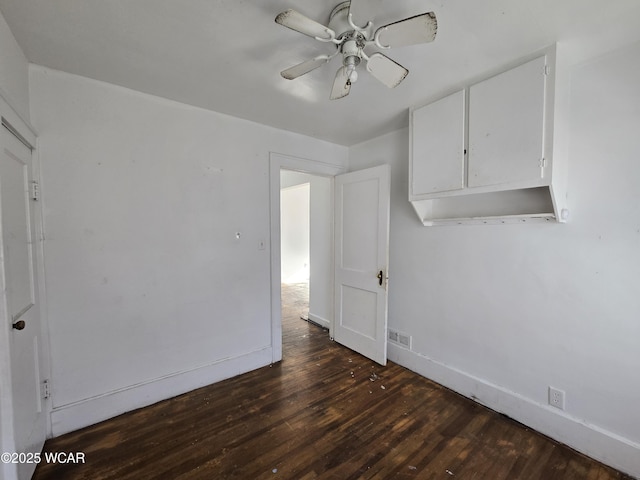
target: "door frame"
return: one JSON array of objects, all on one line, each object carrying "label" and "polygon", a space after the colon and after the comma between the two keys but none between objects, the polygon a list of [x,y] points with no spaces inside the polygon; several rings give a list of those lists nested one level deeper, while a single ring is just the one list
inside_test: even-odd
[{"label": "door frame", "polygon": [[[282,361],[282,323],[281,300],[281,248],[280,225],[281,218],[280,209],[280,171],[284,169],[312,175],[332,178],[347,171],[347,167],[339,165],[321,162],[274,152],[270,152],[270,234],[271,290],[271,331],[272,363]],[[334,316],[332,310],[329,320],[330,324],[330,333],[333,329]],[[333,292],[334,276],[331,274],[331,288]],[[333,203],[330,210],[333,217]],[[330,262],[333,266],[333,255]],[[331,187],[333,193],[333,181]]]}]

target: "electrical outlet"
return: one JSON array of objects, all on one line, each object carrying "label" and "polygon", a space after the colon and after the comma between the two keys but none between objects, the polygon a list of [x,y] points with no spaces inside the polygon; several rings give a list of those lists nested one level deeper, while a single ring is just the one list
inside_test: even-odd
[{"label": "electrical outlet", "polygon": [[565,408],[565,392],[556,388],[549,386],[548,395],[548,399],[549,405],[553,406],[562,410],[566,409]]}]

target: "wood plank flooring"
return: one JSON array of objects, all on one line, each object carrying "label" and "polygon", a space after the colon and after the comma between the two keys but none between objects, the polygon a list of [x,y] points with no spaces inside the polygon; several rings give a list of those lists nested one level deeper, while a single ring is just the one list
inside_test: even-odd
[{"label": "wood plank flooring", "polygon": [[48,441],[45,445],[45,452],[85,452],[86,464],[39,464],[34,480],[57,479],[182,479],[337,479],[398,479],[535,480],[572,479],[605,480],[630,478],[579,454],[511,420],[458,395],[395,364],[381,367],[330,340],[326,331],[299,319],[306,314],[306,285],[283,286],[283,328],[284,360],[279,364],[242,375]]}]

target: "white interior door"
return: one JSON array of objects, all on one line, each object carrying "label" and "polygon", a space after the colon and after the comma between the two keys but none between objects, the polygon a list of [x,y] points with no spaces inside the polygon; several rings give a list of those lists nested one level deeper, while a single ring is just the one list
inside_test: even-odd
[{"label": "white interior door", "polygon": [[0,300],[0,317],[3,321],[0,336],[0,405],[3,451],[17,454],[18,463],[3,463],[5,478],[9,480],[14,478],[25,479],[30,478],[36,465],[31,455],[41,452],[46,435],[46,423],[41,396],[41,330],[37,297],[37,284],[35,264],[34,219],[29,191],[31,183],[31,150],[4,128],[0,126],[0,190],[1,236],[3,260],[0,264]]},{"label": "white interior door", "polygon": [[390,172],[388,164],[372,168],[335,176],[335,318],[333,336],[336,341],[383,365],[387,359],[386,329],[387,325],[387,281],[390,195]]}]

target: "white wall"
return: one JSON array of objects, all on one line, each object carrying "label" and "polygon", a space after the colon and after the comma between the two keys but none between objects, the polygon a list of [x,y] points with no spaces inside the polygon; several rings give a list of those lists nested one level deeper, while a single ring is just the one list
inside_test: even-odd
[{"label": "white wall", "polygon": [[281,189],[281,273],[282,283],[301,283],[309,281],[310,248],[309,240],[310,226],[310,183],[304,183]]},{"label": "white wall", "polygon": [[[273,151],[338,164],[346,164],[348,149],[305,137],[33,65],[30,71],[33,122],[40,134],[45,235],[46,280],[53,366],[53,432],[58,434],[271,362],[269,206],[269,151]],[[266,250],[258,250],[260,241],[268,242]]]},{"label": "white wall", "polygon": [[328,328],[333,315],[333,241],[332,182],[330,178],[317,176],[311,176],[310,185],[310,207],[311,211],[310,236],[310,260],[311,264],[310,277],[309,310],[309,318],[316,323]]},{"label": "white wall", "polygon": [[29,94],[28,71],[28,63],[21,49],[16,41],[3,16],[0,13],[0,94],[16,111],[25,121],[29,122]]},{"label": "white wall", "polygon": [[[385,163],[392,164],[392,188],[389,325],[413,336],[413,352],[390,345],[390,358],[584,452],[625,471],[640,477],[640,381],[640,279],[640,143],[637,136],[640,131],[640,43],[577,66],[572,71],[569,195],[571,218],[568,224],[431,227],[421,226],[407,199],[408,131],[402,130],[350,148],[350,170]],[[562,412],[547,405],[547,387],[551,385],[566,391],[566,410]]]}]

